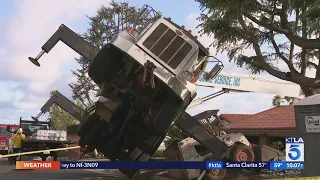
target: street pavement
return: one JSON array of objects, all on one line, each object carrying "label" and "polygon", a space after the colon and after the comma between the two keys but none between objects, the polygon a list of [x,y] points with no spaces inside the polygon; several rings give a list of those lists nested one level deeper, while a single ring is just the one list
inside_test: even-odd
[{"label": "street pavement", "polygon": [[[36,180],[56,180],[60,179],[61,180],[94,180],[129,180],[124,175],[117,170],[97,170],[93,169],[89,170],[15,170],[15,165],[10,165],[6,158],[0,158],[0,179],[15,180],[27,179]],[[148,175],[149,177],[143,180],[169,180],[168,178],[157,176]]]}]

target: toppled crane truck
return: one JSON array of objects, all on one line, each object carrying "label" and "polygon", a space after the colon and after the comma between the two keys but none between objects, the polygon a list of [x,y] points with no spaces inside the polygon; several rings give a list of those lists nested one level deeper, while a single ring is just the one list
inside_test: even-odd
[{"label": "toppled crane truck", "polygon": [[[88,73],[89,77],[98,85],[101,91],[101,95],[95,106],[95,110],[83,123],[78,133],[81,138],[79,144],[92,150],[97,149],[112,161],[148,161],[157,149],[174,123],[179,119],[189,122],[188,130],[198,142],[203,142],[205,147],[218,156],[224,153],[227,146],[211,134],[206,132],[200,123],[194,121],[192,117],[184,112],[196,95],[196,86],[194,82],[204,71],[210,57],[207,49],[188,31],[173,22],[168,18],[161,18],[160,14],[146,4],[137,15],[133,24],[124,31],[119,33],[107,44],[98,50],[64,25],[60,27],[42,47],[40,54],[35,58],[28,57],[36,66],[40,66],[39,59],[44,53],[48,53],[60,40],[91,62]],[[223,68],[222,62],[218,62],[209,73],[204,74],[207,79],[214,78]],[[134,177],[140,170],[132,170],[128,171],[122,171],[127,177]],[[148,19],[148,21],[141,21],[141,19]]]}]

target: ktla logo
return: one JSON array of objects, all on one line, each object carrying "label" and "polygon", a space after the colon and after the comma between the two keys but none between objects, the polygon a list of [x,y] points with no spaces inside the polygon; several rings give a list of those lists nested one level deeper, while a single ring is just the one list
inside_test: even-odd
[{"label": "ktla logo", "polygon": [[303,162],[304,160],[304,142],[302,138],[297,138],[291,137],[293,138],[286,138],[286,161],[289,162]]}]

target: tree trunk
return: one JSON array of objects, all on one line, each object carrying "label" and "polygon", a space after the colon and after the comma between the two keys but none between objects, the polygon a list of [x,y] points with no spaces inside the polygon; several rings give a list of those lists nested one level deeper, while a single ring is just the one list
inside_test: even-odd
[{"label": "tree trunk", "polygon": [[313,87],[308,87],[300,85],[300,86],[302,90],[305,95],[305,97],[311,96],[317,94],[317,89],[311,88]]}]

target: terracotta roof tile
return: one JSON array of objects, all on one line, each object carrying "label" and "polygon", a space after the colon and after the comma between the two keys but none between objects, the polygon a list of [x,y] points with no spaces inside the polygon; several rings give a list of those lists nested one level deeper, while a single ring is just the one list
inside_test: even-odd
[{"label": "terracotta roof tile", "polygon": [[273,108],[270,109],[251,116],[245,119],[240,120],[235,123],[230,123],[229,128],[233,130],[236,129],[291,129],[295,128],[295,119],[294,106],[290,105],[286,106],[281,106]]},{"label": "terracotta roof tile", "polygon": [[253,115],[251,114],[222,114],[221,113],[220,118],[225,120],[226,121],[230,123],[234,123],[247,118]]}]

